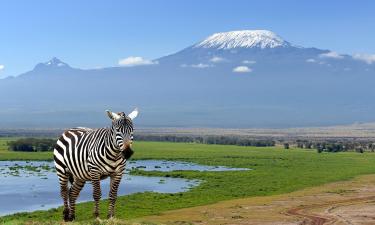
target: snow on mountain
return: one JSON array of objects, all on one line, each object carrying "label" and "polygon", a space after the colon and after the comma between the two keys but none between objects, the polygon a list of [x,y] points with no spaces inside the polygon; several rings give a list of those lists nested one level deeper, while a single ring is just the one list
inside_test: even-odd
[{"label": "snow on mountain", "polygon": [[276,34],[270,31],[266,30],[243,30],[241,31],[235,31],[216,33],[208,37],[204,40],[193,46],[196,48],[213,48],[222,49],[245,48],[250,48],[257,47],[262,49],[266,48],[289,47],[293,45],[286,41]]}]

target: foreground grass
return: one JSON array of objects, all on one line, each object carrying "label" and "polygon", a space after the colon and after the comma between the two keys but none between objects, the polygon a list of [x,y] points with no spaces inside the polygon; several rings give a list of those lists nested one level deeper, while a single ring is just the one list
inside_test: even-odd
[{"label": "foreground grass", "polygon": [[[314,151],[295,149],[286,150],[272,147],[261,148],[218,145],[211,145],[176,143],[137,142],[134,147],[135,153],[133,159],[162,159],[194,162],[209,165],[222,165],[232,167],[241,167],[254,169],[249,171],[203,172],[193,171],[151,172],[137,171],[138,174],[188,178],[189,179],[199,179],[203,181],[200,185],[187,192],[174,194],[142,193],[119,197],[117,204],[117,210],[116,217],[121,220],[126,220],[149,215],[155,215],[167,210],[175,209],[208,204],[224,200],[255,196],[264,196],[290,192],[304,188],[340,180],[346,180],[362,174],[375,173],[375,154],[367,153],[362,154],[356,153],[337,153],[333,154],[325,153],[319,154]],[[28,222],[55,223],[61,221],[62,208],[45,211],[38,211],[30,213],[21,213],[0,218],[0,223],[11,224]],[[92,212],[93,206],[92,202],[79,204],[77,208],[77,222],[92,222]],[[28,154],[36,154],[34,159],[45,159],[52,154],[29,153],[26,155],[18,153],[14,155],[4,150],[0,155],[0,159],[18,159],[15,157],[32,157]],[[101,219],[106,216],[108,202],[105,200],[101,202]],[[102,194],[107,197],[107,192]]]}]

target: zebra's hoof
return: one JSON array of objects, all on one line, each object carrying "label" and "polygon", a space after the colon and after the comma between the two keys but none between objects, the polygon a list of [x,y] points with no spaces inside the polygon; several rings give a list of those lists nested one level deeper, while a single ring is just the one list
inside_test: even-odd
[{"label": "zebra's hoof", "polygon": [[75,220],[75,215],[71,215],[70,214],[69,219],[68,221],[72,221]]},{"label": "zebra's hoof", "polygon": [[65,222],[68,222],[70,217],[69,216],[69,209],[64,209],[63,213],[63,217]]},{"label": "zebra's hoof", "polygon": [[107,219],[111,219],[115,217],[114,216],[113,214],[108,214],[107,217]]},{"label": "zebra's hoof", "polygon": [[65,216],[64,214],[64,220],[65,222],[69,222],[70,220],[69,216]]}]

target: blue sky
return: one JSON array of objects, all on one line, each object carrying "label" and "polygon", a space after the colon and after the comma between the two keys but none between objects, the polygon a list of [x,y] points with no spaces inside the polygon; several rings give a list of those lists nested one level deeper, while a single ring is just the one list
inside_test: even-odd
[{"label": "blue sky", "polygon": [[247,1],[233,0],[229,1],[199,0],[176,0],[98,1],[81,1],[3,0],[0,4],[0,77],[19,74],[32,69],[36,63],[46,61],[55,56],[75,67],[90,68],[116,66],[119,59],[131,56],[141,56],[148,59],[154,59],[180,50],[216,32],[246,29],[267,29],[273,31],[291,43],[307,47],[316,47],[349,54],[358,53],[375,54],[375,31],[374,27],[375,15],[375,1],[368,0],[356,1],[340,1],[336,0],[324,1],[282,0]]}]

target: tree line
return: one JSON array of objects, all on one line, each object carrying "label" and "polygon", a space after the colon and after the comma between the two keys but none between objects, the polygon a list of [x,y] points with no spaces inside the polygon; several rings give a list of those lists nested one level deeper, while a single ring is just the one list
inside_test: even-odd
[{"label": "tree line", "polygon": [[266,140],[259,139],[255,139],[246,137],[238,136],[209,135],[205,136],[191,136],[169,135],[135,135],[134,140],[147,141],[170,142],[177,142],[194,143],[207,144],[230,145],[247,146],[264,147],[271,146],[275,146],[276,141],[265,139]]},{"label": "tree line", "polygon": [[15,151],[35,152],[42,151],[51,151],[53,150],[57,140],[45,138],[22,138],[17,140],[8,142],[8,146],[10,150]]},{"label": "tree line", "polygon": [[[309,140],[297,140],[291,143],[292,144],[296,146],[298,148],[311,149],[315,149],[318,153],[325,152],[336,152],[355,151],[361,153],[368,151],[366,152],[375,152],[375,143],[371,140],[364,141],[348,140],[342,140],[338,139],[340,140],[313,141]],[[284,148],[288,150],[290,143],[286,143],[284,143]]]},{"label": "tree line", "polygon": [[[230,145],[246,146],[265,147],[279,145],[283,146],[286,150],[292,147],[315,150],[319,153],[324,152],[332,152],[355,151],[361,153],[366,152],[375,152],[375,143],[371,140],[347,140],[343,139],[327,140],[285,140],[261,139],[256,137],[236,136],[212,135],[203,135],[199,136],[187,135],[172,135],[137,134],[139,135],[135,135],[135,141],[146,141],[169,142],[175,142],[194,143],[207,144]],[[56,143],[56,139],[48,138],[23,138],[8,142],[9,149],[13,151],[24,151],[28,152],[45,151],[52,151]]]},{"label": "tree line", "polygon": [[[230,145],[247,146],[264,147],[271,146],[275,146],[275,141],[269,140],[264,140],[250,139],[245,137],[233,136],[189,136],[167,135],[135,135],[135,141],[146,141],[169,142],[173,142],[196,143],[207,144]],[[42,138],[22,138],[17,140],[8,142],[8,146],[10,150],[15,151],[35,152],[40,151],[52,151],[56,143],[56,139]]]}]

